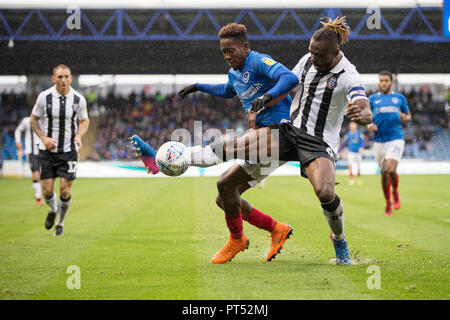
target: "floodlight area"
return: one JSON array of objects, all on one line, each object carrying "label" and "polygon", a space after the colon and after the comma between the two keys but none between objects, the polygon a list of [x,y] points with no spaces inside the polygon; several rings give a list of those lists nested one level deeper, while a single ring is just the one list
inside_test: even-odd
[{"label": "floodlight area", "polygon": [[226,2],[222,2],[207,0],[183,1],[179,0],[129,0],[125,2],[121,0],[99,0],[95,1],[87,0],[45,0],[41,1],[29,0],[0,0],[0,8],[20,9],[22,8],[49,9],[68,8],[69,6],[76,5],[83,9],[112,9],[116,8],[133,9],[234,9],[250,8],[253,9],[276,8],[280,9],[287,8],[326,8],[330,7],[341,8],[366,8],[376,6],[382,8],[403,8],[426,7],[442,7],[443,1],[441,0],[365,0],[356,1],[352,0],[340,0],[339,2],[328,0],[302,1],[294,0],[281,0],[277,1],[267,0],[229,0]]}]

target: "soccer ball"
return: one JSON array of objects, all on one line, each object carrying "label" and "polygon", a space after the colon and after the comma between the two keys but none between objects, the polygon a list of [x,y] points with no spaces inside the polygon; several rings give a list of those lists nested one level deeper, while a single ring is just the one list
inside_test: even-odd
[{"label": "soccer ball", "polygon": [[190,164],[190,160],[186,152],[186,148],[181,142],[170,141],[163,144],[158,150],[155,159],[156,164],[159,170],[164,174],[168,176],[178,176],[184,173],[188,168]]}]

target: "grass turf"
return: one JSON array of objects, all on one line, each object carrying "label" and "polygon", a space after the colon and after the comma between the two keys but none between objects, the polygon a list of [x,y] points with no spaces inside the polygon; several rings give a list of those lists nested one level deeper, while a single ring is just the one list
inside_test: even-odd
[{"label": "grass turf", "polygon": [[[278,220],[294,226],[294,235],[288,240],[282,253],[269,264],[265,260],[270,241],[266,232],[244,223],[244,230],[250,241],[250,249],[238,254],[230,264],[212,265],[210,257],[225,244],[228,234],[223,215],[215,204],[216,178],[126,179],[76,179],[72,192],[72,204],[66,220],[64,237],[55,237],[43,227],[48,207],[37,207],[32,196],[31,180],[27,179],[0,179],[0,299],[239,299],[449,299],[450,218],[448,186],[450,182],[450,175],[400,176],[402,208],[391,217],[384,217],[384,202],[378,176],[363,176],[363,186],[347,186],[347,177],[338,175],[336,190],[344,204],[346,237],[355,265],[351,267],[334,266],[329,261],[335,255],[329,236],[329,228],[308,181],[298,177],[270,177],[263,189],[254,188],[244,195],[254,206]],[[81,270],[81,289],[68,289],[66,284],[69,276],[66,269],[74,264]],[[369,289],[366,282],[372,274],[366,272],[371,265],[379,266],[380,289]]]}]

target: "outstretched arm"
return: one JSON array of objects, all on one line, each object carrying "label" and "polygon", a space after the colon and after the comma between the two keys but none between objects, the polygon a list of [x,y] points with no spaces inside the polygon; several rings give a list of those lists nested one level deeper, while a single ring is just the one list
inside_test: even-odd
[{"label": "outstretched arm", "polygon": [[231,98],[236,95],[235,91],[230,87],[228,83],[226,84],[221,84],[213,85],[196,83],[196,84],[191,85],[184,88],[178,92],[178,96],[184,99],[188,94],[199,91],[223,98]]}]

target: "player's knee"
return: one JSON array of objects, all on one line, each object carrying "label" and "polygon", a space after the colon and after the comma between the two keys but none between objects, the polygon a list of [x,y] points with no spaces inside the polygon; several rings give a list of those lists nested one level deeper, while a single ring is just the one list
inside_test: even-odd
[{"label": "player's knee", "polygon": [[320,187],[315,190],[317,196],[321,203],[328,203],[334,199],[335,194],[333,188],[325,187]]},{"label": "player's knee", "polygon": [[223,209],[222,199],[221,198],[219,193],[216,197],[216,204],[219,208]]},{"label": "player's knee", "polygon": [[71,189],[61,189],[60,192],[60,197],[64,199],[67,199],[71,197],[70,190]]},{"label": "player's knee", "polygon": [[219,193],[219,195],[222,194],[229,192],[234,188],[232,179],[230,179],[230,177],[226,175],[221,175],[218,180],[217,182],[217,186]]},{"label": "player's knee", "polygon": [[43,193],[44,198],[49,199],[53,196],[53,190],[51,190],[43,188],[42,191],[42,195]]}]

